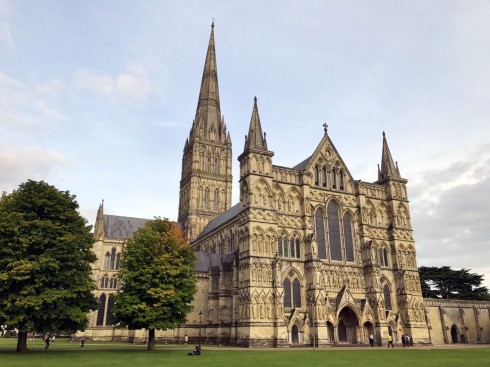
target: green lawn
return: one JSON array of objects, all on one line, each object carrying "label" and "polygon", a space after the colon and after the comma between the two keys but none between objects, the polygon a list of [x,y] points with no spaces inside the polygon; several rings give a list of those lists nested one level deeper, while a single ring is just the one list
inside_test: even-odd
[{"label": "green lawn", "polygon": [[236,367],[247,366],[257,367],[261,366],[330,367],[342,366],[377,367],[459,367],[490,366],[490,348],[474,349],[422,349],[418,348],[408,349],[367,348],[362,350],[346,349],[338,350],[321,349],[314,351],[310,349],[280,350],[259,350],[255,349],[229,350],[204,346],[202,355],[198,357],[189,357],[186,353],[193,348],[180,346],[158,346],[156,352],[146,352],[146,346],[120,343],[87,343],[82,351],[79,343],[70,343],[66,340],[57,340],[46,352],[40,339],[29,343],[30,353],[21,354],[15,353],[16,340],[12,338],[0,338],[0,366],[17,367],[33,366],[38,367],[69,367],[73,366],[88,367],[138,367],[207,366],[211,367],[228,366]]}]

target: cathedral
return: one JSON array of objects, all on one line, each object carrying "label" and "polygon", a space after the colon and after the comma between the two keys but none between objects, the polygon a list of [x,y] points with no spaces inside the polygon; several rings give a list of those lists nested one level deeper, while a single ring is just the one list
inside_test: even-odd
[{"label": "cathedral", "polygon": [[[274,152],[269,148],[259,113],[258,101],[254,99],[245,143],[239,154],[239,202],[232,206],[232,141],[221,113],[213,25],[212,25],[195,117],[184,145],[180,186],[178,222],[196,253],[196,275],[198,287],[187,322],[175,330],[157,331],[157,340],[181,343],[187,334],[189,341],[250,347],[327,346],[341,344],[367,344],[370,334],[379,345],[390,335],[398,342],[402,334],[410,335],[415,344],[436,344],[462,342],[490,342],[490,302],[423,299],[417,266],[406,181],[393,159],[384,132],[381,144],[381,161],[378,167],[378,180],[367,182],[352,177],[339,152],[330,138],[326,124],[310,156],[287,167],[273,164]],[[89,327],[76,335],[96,340],[146,341],[146,331],[121,329],[112,325],[113,295],[119,287],[118,273],[120,257],[125,241],[148,220],[105,214],[101,203],[97,216],[94,233],[94,250],[99,258],[93,267],[93,277],[97,283],[98,309],[91,313]]]}]

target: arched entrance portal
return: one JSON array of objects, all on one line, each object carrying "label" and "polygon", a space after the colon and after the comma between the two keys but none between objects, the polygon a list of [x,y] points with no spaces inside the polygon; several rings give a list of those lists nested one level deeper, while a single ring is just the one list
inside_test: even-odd
[{"label": "arched entrance portal", "polygon": [[294,344],[299,344],[299,330],[297,325],[296,324],[292,326],[291,333],[291,343]]},{"label": "arched entrance portal", "polygon": [[451,328],[451,335],[452,343],[458,343],[458,330],[456,326],[454,324]]},{"label": "arched entrance portal", "polygon": [[338,339],[340,343],[358,343],[357,336],[357,328],[359,324],[358,319],[356,315],[350,307],[346,307],[342,309],[339,315],[339,320],[337,329],[338,331]]}]

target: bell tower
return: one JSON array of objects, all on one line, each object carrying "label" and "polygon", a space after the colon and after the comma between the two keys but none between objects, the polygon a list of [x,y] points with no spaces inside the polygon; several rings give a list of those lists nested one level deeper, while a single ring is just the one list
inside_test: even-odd
[{"label": "bell tower", "polygon": [[186,140],[183,153],[180,187],[179,208],[178,220],[181,224],[188,239],[192,243],[199,235],[209,221],[230,208],[232,193],[232,148],[231,139],[220,111],[220,104],[214,38],[214,22],[213,22],[203,73],[196,112],[189,136]]}]

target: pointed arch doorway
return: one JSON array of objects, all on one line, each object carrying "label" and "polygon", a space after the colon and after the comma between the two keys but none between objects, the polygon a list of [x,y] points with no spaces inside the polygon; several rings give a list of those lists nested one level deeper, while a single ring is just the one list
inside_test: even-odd
[{"label": "pointed arch doorway", "polygon": [[452,343],[458,343],[458,330],[456,326],[454,324],[451,328],[451,335]]},{"label": "pointed arch doorway", "polygon": [[297,325],[295,324],[294,324],[291,330],[291,343],[295,345],[299,344],[299,329]]},{"label": "pointed arch doorway", "polygon": [[351,308],[347,306],[342,309],[338,317],[339,321],[337,326],[338,338],[339,343],[357,343],[358,341],[357,331],[359,324],[357,316]]}]

